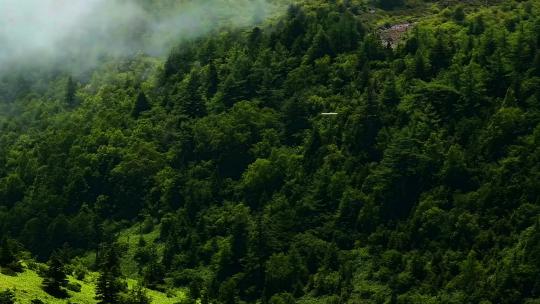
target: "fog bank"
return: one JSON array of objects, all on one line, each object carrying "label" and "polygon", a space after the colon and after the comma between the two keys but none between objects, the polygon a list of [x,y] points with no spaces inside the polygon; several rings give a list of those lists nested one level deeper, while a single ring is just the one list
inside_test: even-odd
[{"label": "fog bank", "polygon": [[251,25],[264,19],[276,12],[277,7],[266,0],[0,0],[0,73],[10,67],[25,66],[36,66],[53,63],[72,70],[93,68],[103,57],[126,56],[138,53],[144,53],[157,56],[163,55],[181,39],[197,37],[223,26],[239,27]]}]

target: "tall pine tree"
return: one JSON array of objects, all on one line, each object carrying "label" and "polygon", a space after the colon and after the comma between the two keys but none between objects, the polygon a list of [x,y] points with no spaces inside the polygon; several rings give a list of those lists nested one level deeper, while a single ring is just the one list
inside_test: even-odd
[{"label": "tall pine tree", "polygon": [[121,292],[125,290],[125,286],[121,279],[120,258],[119,249],[114,244],[109,246],[105,251],[103,260],[100,266],[100,274],[96,286],[96,296],[95,298],[99,304],[112,304],[119,303],[119,296]]},{"label": "tall pine tree", "polygon": [[148,111],[151,107],[145,94],[141,91],[137,96],[132,112],[132,116],[135,118],[138,118],[142,112]]},{"label": "tall pine tree", "polygon": [[75,96],[76,92],[76,85],[71,76],[69,76],[67,81],[65,90],[64,101],[68,106],[74,106],[76,102]]},{"label": "tall pine tree", "polygon": [[55,252],[51,255],[48,264],[48,268],[44,275],[43,282],[42,281],[43,288],[46,292],[56,297],[60,298],[64,298],[68,296],[67,291],[63,288],[66,287],[68,282],[64,267],[64,263],[60,257],[59,253]]}]

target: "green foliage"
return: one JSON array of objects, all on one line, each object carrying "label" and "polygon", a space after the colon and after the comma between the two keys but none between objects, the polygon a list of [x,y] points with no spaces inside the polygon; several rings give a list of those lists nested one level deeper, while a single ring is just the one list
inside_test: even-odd
[{"label": "green foliage", "polygon": [[[540,298],[538,248],[540,129],[539,4],[533,1],[518,2],[511,0],[485,6],[453,5],[439,14],[430,14],[439,8],[413,2],[379,1],[376,5],[395,12],[370,11],[356,1],[313,1],[291,6],[284,15],[252,29],[223,31],[176,47],[163,62],[143,55],[102,66],[89,78],[68,78],[64,75],[46,75],[33,87],[30,75],[27,79],[8,79],[0,85],[11,90],[0,103],[10,111],[0,114],[0,232],[18,242],[3,241],[0,250],[1,270],[8,269],[23,256],[19,242],[39,260],[47,260],[51,252],[69,242],[73,256],[89,250],[96,254],[99,271],[95,298],[102,303],[145,303],[149,301],[142,286],[128,293],[122,272],[139,278],[145,287],[162,289],[182,286],[190,290],[188,302],[215,303],[534,303]],[[375,29],[381,23],[407,19],[411,13],[411,28],[393,48],[384,46]],[[124,265],[118,248],[101,245],[124,239],[127,226],[133,226]],[[88,265],[74,264],[75,276],[82,279]],[[412,10],[395,10],[405,4]]]},{"label": "green foliage", "polygon": [[395,9],[401,6],[403,6],[404,2],[403,0],[375,0],[375,5],[385,10],[390,10]]},{"label": "green foliage", "polygon": [[143,286],[137,285],[132,289],[124,295],[120,301],[120,303],[125,304],[150,304],[152,303],[152,299],[147,293]]},{"label": "green foliage", "polygon": [[145,92],[139,92],[136,99],[135,103],[133,107],[132,114],[133,117],[138,118],[141,114],[143,112],[148,111],[151,107],[149,103],[148,99],[144,93]]},{"label": "green foliage", "polygon": [[19,260],[17,256],[16,248],[14,242],[6,237],[3,237],[0,243],[0,268],[3,273],[15,275],[18,272],[22,272],[22,267]]},{"label": "green foliage", "polygon": [[76,90],[77,88],[75,83],[72,77],[70,76],[67,81],[65,91],[64,102],[65,100],[66,105],[71,106],[75,106],[76,100]]},{"label": "green foliage", "polygon": [[15,296],[14,292],[8,289],[0,292],[0,303],[3,304],[14,304],[16,299],[15,300]]},{"label": "green foliage", "polygon": [[100,273],[96,285],[96,295],[95,299],[100,303],[105,304],[111,304],[120,303],[120,293],[126,289],[125,283],[121,280],[120,259],[120,254],[116,244],[107,246],[104,250],[103,257],[100,266]]},{"label": "green foliage", "polygon": [[48,263],[48,267],[43,276],[43,283],[42,281],[43,288],[46,292],[56,297],[60,298],[64,298],[68,296],[67,292],[64,288],[68,285],[67,275],[66,275],[64,267],[64,263],[58,252],[54,252],[51,256]]},{"label": "green foliage", "polygon": [[81,292],[81,290],[82,286],[78,283],[74,282],[76,283],[69,282],[66,286],[66,289],[75,292]]}]

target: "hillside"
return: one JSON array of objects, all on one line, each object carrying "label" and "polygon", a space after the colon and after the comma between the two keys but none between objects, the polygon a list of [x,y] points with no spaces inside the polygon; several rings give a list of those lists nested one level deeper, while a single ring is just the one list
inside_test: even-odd
[{"label": "hillside", "polygon": [[[66,299],[58,299],[46,293],[41,287],[42,278],[33,270],[26,270],[25,272],[14,276],[7,276],[0,273],[0,289],[3,290],[9,289],[14,291],[18,303],[31,303],[32,300],[38,299],[46,303],[52,304],[61,303],[66,303]],[[70,291],[69,302],[74,303],[87,304],[96,303],[95,296],[95,280],[98,276],[90,275],[88,279],[82,280],[77,280],[71,277],[69,282],[80,284],[82,289],[78,292]],[[167,304],[173,304],[181,302],[184,296],[180,295],[168,297],[166,294],[150,290],[148,294],[154,303]],[[133,282],[128,283],[133,284]]]},{"label": "hillside", "polygon": [[[37,297],[48,303],[94,303],[95,292],[104,296],[101,303],[132,303],[127,299],[149,294],[155,303],[283,304],[430,303],[540,303],[540,3],[536,1],[443,2],[413,1],[303,1],[261,19],[243,15],[244,23],[210,29],[201,34],[185,37],[163,57],[145,52],[106,58],[84,73],[21,68],[0,77],[0,267],[11,276],[0,275],[0,289],[12,288],[21,304]],[[47,282],[58,283],[54,276],[86,274],[82,291],[60,300],[45,294],[37,274],[28,268],[16,275],[19,261],[48,263]],[[278,8],[284,1],[268,2]],[[142,1],[152,9],[155,2]]]}]

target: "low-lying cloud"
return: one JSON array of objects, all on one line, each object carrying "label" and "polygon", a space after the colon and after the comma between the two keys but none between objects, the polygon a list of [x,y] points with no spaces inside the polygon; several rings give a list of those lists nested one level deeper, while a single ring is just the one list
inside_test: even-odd
[{"label": "low-lying cloud", "polygon": [[127,56],[138,53],[144,53],[157,56],[165,54],[178,40],[201,36],[223,26],[247,26],[263,19],[275,12],[276,7],[267,0],[0,0],[0,73],[3,68],[53,63],[67,66],[71,69],[83,69],[92,67],[104,57]]}]

